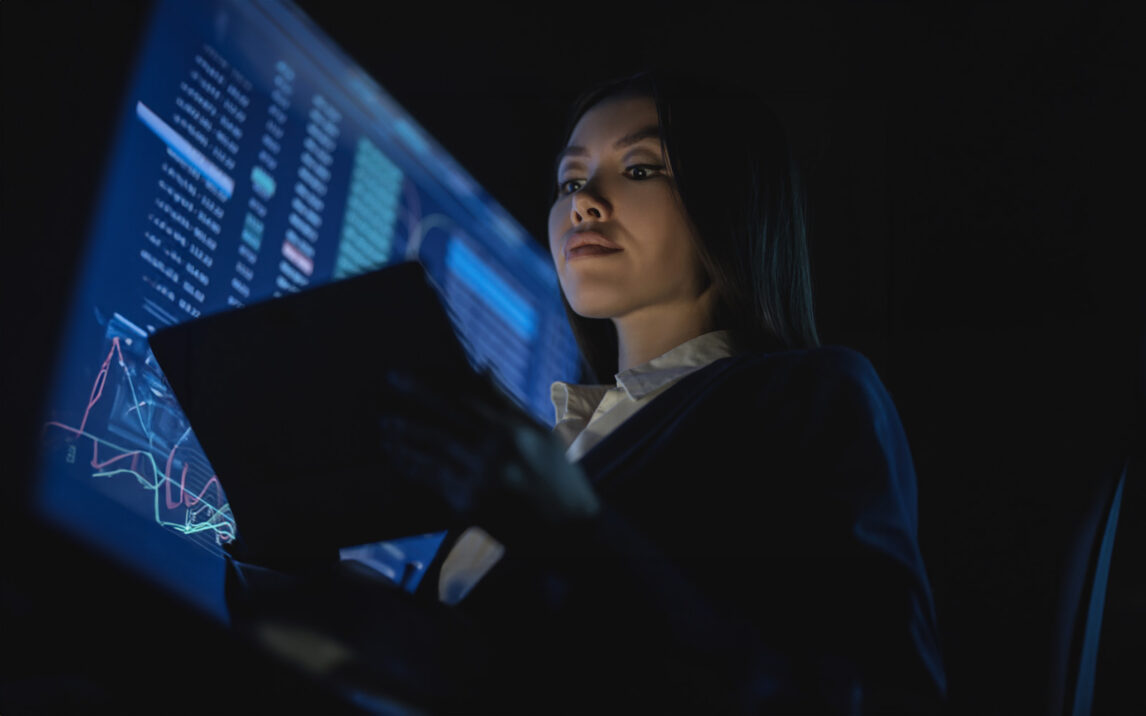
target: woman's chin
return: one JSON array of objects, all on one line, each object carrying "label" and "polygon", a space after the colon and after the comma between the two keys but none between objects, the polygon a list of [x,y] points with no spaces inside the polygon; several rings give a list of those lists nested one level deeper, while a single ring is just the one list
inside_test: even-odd
[{"label": "woman's chin", "polygon": [[570,300],[570,305],[575,313],[583,318],[596,319],[608,319],[614,317],[617,313],[616,308],[610,304],[601,302],[583,301],[574,302]]}]

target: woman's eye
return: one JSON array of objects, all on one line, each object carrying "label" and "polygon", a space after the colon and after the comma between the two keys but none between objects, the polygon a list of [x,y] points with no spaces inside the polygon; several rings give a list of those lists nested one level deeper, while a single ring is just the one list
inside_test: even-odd
[{"label": "woman's eye", "polygon": [[[663,170],[663,167],[656,165],[633,165],[625,168],[624,173],[632,179],[640,181],[651,179]],[[558,190],[561,195],[565,195],[573,193],[580,190],[584,185],[584,180],[576,179],[569,179],[558,183]]]},{"label": "woman's eye", "polygon": [[662,168],[654,165],[635,165],[626,168],[626,172],[635,180],[641,180],[648,179],[654,176],[657,171]]}]

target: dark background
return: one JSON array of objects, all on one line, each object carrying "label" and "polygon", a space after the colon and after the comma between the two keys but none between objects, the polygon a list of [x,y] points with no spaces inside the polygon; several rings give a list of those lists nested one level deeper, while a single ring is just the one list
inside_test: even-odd
[{"label": "dark background", "polygon": [[[1093,487],[1142,433],[1143,261],[1137,260],[1139,161],[1129,150],[1138,124],[1128,110],[1141,91],[1141,66],[1131,56],[1131,21],[1122,11],[1075,2],[1016,8],[986,5],[924,13],[908,3],[789,4],[759,9],[707,2],[678,15],[654,6],[554,4],[507,11],[417,3],[401,8],[307,0],[300,5],[539,239],[544,240],[553,161],[569,102],[588,85],[658,60],[727,74],[770,97],[789,132],[810,190],[812,259],[821,339],[850,346],[869,356],[896,400],[913,449],[920,484],[921,542],[933,582],[954,707],[965,713],[1038,712],[1043,708],[1059,573],[1071,532]],[[149,650],[147,612],[123,603],[146,590],[69,541],[38,529],[21,510],[36,432],[35,420],[104,160],[147,6],[141,4],[5,2],[1,3],[3,40],[3,319],[4,493],[13,518],[5,521],[4,630],[9,692],[55,691],[53,703],[137,706],[125,669],[97,661],[111,628],[126,649]],[[1130,675],[1146,673],[1140,645],[1146,601],[1131,545],[1141,534],[1141,473],[1128,489],[1103,633],[1096,706],[1105,713],[1144,707]]]}]

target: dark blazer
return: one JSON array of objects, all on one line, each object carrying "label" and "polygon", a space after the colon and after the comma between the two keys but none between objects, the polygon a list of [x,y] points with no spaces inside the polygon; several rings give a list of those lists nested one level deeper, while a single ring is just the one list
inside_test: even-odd
[{"label": "dark blazer", "polygon": [[[576,710],[606,706],[710,711],[919,712],[938,708],[946,689],[929,584],[917,542],[916,480],[908,443],[893,402],[867,358],[848,348],[828,347],[809,350],[746,354],[720,360],[684,378],[615,430],[580,460],[605,505],[600,516],[586,523],[532,536],[504,534],[508,553],[457,607],[506,651],[528,696]],[[456,534],[448,538],[419,591],[436,596],[438,567]]]}]

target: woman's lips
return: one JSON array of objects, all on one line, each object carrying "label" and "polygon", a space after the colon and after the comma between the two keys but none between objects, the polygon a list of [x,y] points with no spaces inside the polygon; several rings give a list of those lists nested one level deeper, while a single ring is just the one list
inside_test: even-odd
[{"label": "woman's lips", "polygon": [[567,241],[565,253],[566,260],[574,258],[606,255],[620,252],[622,249],[614,242],[598,231],[591,229],[575,232]]},{"label": "woman's lips", "polygon": [[596,244],[583,244],[568,250],[567,259],[590,256],[597,256],[618,253],[621,249],[610,248]]}]

